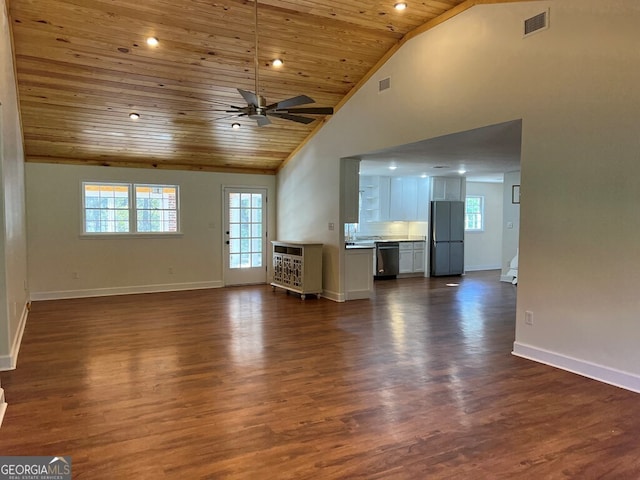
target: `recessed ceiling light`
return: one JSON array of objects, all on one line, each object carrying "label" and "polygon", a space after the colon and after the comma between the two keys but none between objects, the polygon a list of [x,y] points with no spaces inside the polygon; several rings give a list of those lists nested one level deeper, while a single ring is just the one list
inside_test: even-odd
[{"label": "recessed ceiling light", "polygon": [[284,63],[282,59],[277,58],[273,60],[272,60],[271,64],[273,65],[271,66],[278,68],[276,67],[281,67]]},{"label": "recessed ceiling light", "polygon": [[159,43],[159,41],[157,37],[148,37],[146,40],[147,44],[150,46],[157,46]]},{"label": "recessed ceiling light", "polygon": [[129,114],[129,118],[133,120],[136,120],[140,118],[140,114],[136,113],[137,112],[133,112]]},{"label": "recessed ceiling light", "polygon": [[463,169],[459,169],[458,172],[461,176],[462,175],[466,173],[466,170]]},{"label": "recessed ceiling light", "polygon": [[241,127],[240,123],[235,122],[231,124],[231,128],[234,129],[239,129]]},{"label": "recessed ceiling light", "polygon": [[390,165],[388,168],[391,170],[396,170],[397,168],[397,166],[395,165]]},{"label": "recessed ceiling light", "polygon": [[405,10],[407,7],[407,3],[405,2],[399,2],[394,5],[394,7],[395,9],[401,11],[401,10]]},{"label": "recessed ceiling light", "polygon": [[425,173],[424,172],[421,176],[421,178],[426,178],[429,176]]}]

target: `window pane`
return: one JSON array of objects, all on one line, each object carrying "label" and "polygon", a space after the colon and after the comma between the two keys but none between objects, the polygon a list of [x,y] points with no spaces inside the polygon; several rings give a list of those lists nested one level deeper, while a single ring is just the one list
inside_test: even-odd
[{"label": "window pane", "polygon": [[240,254],[231,254],[229,255],[230,261],[230,268],[239,268],[241,267],[240,260]]},{"label": "window pane", "polygon": [[112,184],[83,183],[83,191],[84,217],[85,221],[84,228],[84,233],[108,233],[121,232],[125,233],[129,231],[128,214],[129,185]]},{"label": "window pane", "polygon": [[484,196],[467,196],[465,203],[465,230],[472,231],[483,231],[483,218]]},{"label": "window pane", "polygon": [[135,185],[135,199],[137,220],[137,232],[169,233],[178,232],[179,228],[178,221],[178,200],[177,202],[178,188],[175,186],[151,185]]}]

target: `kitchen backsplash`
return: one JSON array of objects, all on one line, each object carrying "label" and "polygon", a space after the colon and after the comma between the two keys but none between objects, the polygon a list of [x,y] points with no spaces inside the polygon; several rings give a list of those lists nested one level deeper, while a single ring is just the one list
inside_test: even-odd
[{"label": "kitchen backsplash", "polygon": [[[428,234],[428,222],[403,222],[397,221],[395,222],[371,222],[359,224],[350,224],[349,230],[351,237],[366,237],[375,236],[401,238],[426,237]],[[345,234],[347,234],[347,230],[345,227]]]}]

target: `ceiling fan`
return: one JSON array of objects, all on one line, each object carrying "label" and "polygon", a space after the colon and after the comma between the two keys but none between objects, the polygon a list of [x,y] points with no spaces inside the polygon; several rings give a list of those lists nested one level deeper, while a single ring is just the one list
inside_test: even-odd
[{"label": "ceiling fan", "polygon": [[259,90],[258,53],[258,0],[254,0],[255,40],[254,60],[255,72],[255,93],[238,88],[237,90],[247,103],[247,106],[241,107],[232,105],[224,112],[235,114],[239,116],[246,116],[257,121],[258,126],[264,126],[272,123],[268,117],[274,117],[292,121],[299,123],[306,124],[312,123],[315,119],[311,117],[304,116],[299,114],[314,115],[329,115],[333,114],[333,107],[314,107],[292,108],[313,103],[316,103],[313,99],[305,95],[301,95],[268,105],[265,98],[258,94]]}]

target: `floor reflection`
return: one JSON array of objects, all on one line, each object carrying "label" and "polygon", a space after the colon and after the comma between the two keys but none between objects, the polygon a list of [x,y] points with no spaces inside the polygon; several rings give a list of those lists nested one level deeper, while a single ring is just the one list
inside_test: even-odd
[{"label": "floor reflection", "polygon": [[263,310],[262,297],[259,291],[251,290],[236,290],[231,293],[227,306],[227,312],[229,328],[231,338],[229,349],[232,360],[238,365],[250,365],[254,367],[261,367],[264,361],[264,353]]}]

